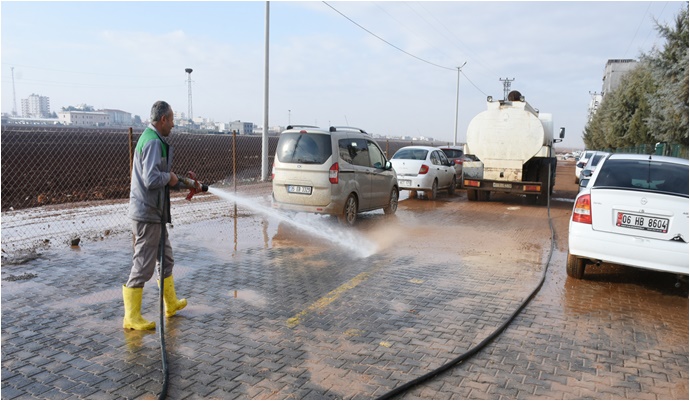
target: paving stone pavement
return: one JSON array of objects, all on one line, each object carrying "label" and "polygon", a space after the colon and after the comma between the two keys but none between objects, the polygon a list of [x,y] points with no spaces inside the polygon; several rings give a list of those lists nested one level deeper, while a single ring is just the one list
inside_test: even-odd
[{"label": "paving stone pavement", "polygon": [[[170,229],[175,257],[175,281],[178,296],[188,298],[188,307],[164,322],[169,368],[168,399],[373,399],[452,360],[491,334],[538,284],[549,254],[549,231],[546,209],[510,199],[468,203],[464,194],[452,198],[403,200],[395,217],[388,219],[381,213],[364,214],[357,229],[358,236],[376,244],[380,251],[364,259],[322,238],[306,235],[283,221],[246,212]],[[566,278],[564,266],[567,249],[567,223],[572,203],[555,201],[552,209],[557,243],[542,290],[500,336],[472,358],[399,396],[410,399],[688,399],[688,294],[674,289],[671,276],[612,266],[596,269],[583,281]],[[119,235],[73,249],[49,248],[39,258],[22,264],[2,266],[2,399],[155,399],[162,388],[161,357],[158,332],[123,331],[121,286],[130,271],[131,236]],[[143,314],[151,320],[158,320],[158,292],[154,279],[144,289]],[[36,277],[11,281],[6,279],[30,273]]]}]

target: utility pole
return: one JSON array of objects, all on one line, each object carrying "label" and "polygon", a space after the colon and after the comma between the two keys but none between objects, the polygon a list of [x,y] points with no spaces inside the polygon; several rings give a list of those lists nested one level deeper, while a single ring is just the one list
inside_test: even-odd
[{"label": "utility pole", "polygon": [[591,121],[596,113],[601,102],[603,97],[603,93],[602,92],[596,93],[598,92],[591,92],[590,90],[589,94],[590,94],[592,99],[591,100],[590,105],[588,111],[588,121]]},{"label": "utility pole", "polygon": [[192,99],[192,82],[191,78],[192,68],[186,68],[185,71],[188,75],[188,118],[190,122],[193,122],[193,118]]},{"label": "utility pole", "polygon": [[17,112],[16,93],[15,85],[14,72],[14,67],[11,67],[12,74],[13,94],[13,107],[12,114],[15,118],[17,116]]},{"label": "utility pole", "polygon": [[264,105],[263,126],[262,141],[261,158],[262,162],[261,177],[261,181],[268,181],[269,176],[268,153],[268,142],[269,98],[269,55],[270,11],[270,2],[266,0],[265,15],[265,60],[264,83]]},{"label": "utility pole", "polygon": [[504,101],[507,100],[508,94],[510,91],[511,86],[511,82],[515,80],[514,78],[512,79],[510,79],[506,78],[505,80],[500,78],[498,79],[503,82],[504,90]]},{"label": "utility pole", "polygon": [[459,105],[459,87],[460,73],[461,69],[468,62],[464,62],[462,66],[457,67],[458,74],[457,75],[457,79],[456,100],[455,126],[454,135],[454,140],[453,145],[456,146],[457,144],[457,133],[458,127]]}]

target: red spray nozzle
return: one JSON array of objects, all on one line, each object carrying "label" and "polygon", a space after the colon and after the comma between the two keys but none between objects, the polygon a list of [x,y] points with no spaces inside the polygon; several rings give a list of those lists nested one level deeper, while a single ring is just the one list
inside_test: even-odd
[{"label": "red spray nozzle", "polygon": [[204,192],[208,191],[208,186],[199,182],[198,181],[196,175],[193,171],[189,171],[187,174],[188,177],[178,177],[179,180],[185,187],[189,188],[190,193],[186,196],[186,200],[190,201],[195,194],[200,192]]}]

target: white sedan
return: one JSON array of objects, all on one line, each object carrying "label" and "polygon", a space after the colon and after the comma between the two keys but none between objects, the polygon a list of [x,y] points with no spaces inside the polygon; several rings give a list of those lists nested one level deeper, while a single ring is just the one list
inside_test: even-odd
[{"label": "white sedan", "polygon": [[566,270],[568,275],[578,279],[583,278],[586,265],[604,262],[631,266],[644,269],[675,273],[687,277],[689,272],[688,246],[689,208],[688,194],[689,178],[689,164],[687,159],[648,155],[613,154],[604,159],[590,180],[590,184],[577,195],[569,227],[569,248]]},{"label": "white sedan", "polygon": [[580,183],[580,178],[581,172],[587,163],[590,158],[594,153],[594,151],[589,150],[585,150],[587,151],[583,152],[576,164],[575,174],[576,178],[576,183]]},{"label": "white sedan", "polygon": [[429,199],[435,200],[439,190],[447,189],[449,195],[454,195],[457,180],[453,161],[449,161],[443,151],[438,148],[425,146],[408,146],[400,149],[394,154],[390,161],[397,174],[399,189],[404,190],[410,190],[412,195],[416,196],[417,191],[423,191]]}]

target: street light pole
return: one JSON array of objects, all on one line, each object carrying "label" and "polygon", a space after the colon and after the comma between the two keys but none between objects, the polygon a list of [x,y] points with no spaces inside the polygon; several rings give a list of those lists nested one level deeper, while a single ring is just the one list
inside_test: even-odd
[{"label": "street light pole", "polygon": [[458,125],[459,103],[459,88],[460,72],[461,68],[468,62],[466,62],[461,66],[457,67],[458,72],[457,79],[456,101],[455,126],[454,136],[454,140],[453,145],[457,147],[457,135]]},{"label": "street light pole", "polygon": [[262,165],[261,174],[261,181],[267,181],[269,172],[268,159],[268,130],[269,108],[269,54],[270,10],[270,2],[266,0],[265,9],[265,60],[264,83],[264,105],[263,128],[261,154]]}]

